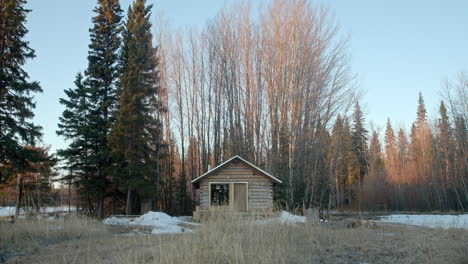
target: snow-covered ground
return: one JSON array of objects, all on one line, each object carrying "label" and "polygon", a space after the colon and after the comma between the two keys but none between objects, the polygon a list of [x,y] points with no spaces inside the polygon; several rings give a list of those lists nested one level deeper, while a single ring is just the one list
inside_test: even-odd
[{"label": "snow-covered ground", "polygon": [[[57,207],[45,207],[40,209],[41,212],[44,213],[62,212],[67,212],[69,211],[69,207],[67,206],[61,206]],[[70,211],[76,211],[76,207],[75,206],[71,206],[70,209]]]},{"label": "snow-covered ground", "polygon": [[395,223],[436,228],[442,228],[446,229],[451,228],[459,228],[468,229],[468,214],[458,215],[441,215],[423,214],[419,215],[415,214],[397,214],[393,215],[384,216],[377,222]]},{"label": "snow-covered ground", "polygon": [[[15,215],[15,212],[16,208],[14,207],[9,206],[5,207],[0,207],[0,216],[8,216]],[[24,210],[23,212],[21,208],[20,213],[24,213]]]},{"label": "snow-covered ground", "polygon": [[[68,206],[63,206],[59,207],[44,207],[40,209],[40,212],[43,213],[65,212],[68,212]],[[12,206],[8,206],[4,207],[0,207],[0,216],[11,216],[15,214],[15,212],[16,208]],[[20,214],[23,215],[25,214],[25,211],[22,207],[20,210]],[[71,209],[71,211],[75,211],[76,209],[77,208],[73,206],[69,209]]]},{"label": "snow-covered ground", "polygon": [[306,221],[306,217],[304,216],[300,216],[289,213],[285,211],[282,211],[280,216],[279,219],[281,223],[287,223],[291,224],[300,223],[305,223]]},{"label": "snow-covered ground", "polygon": [[189,222],[187,217],[171,217],[165,213],[159,212],[149,212],[132,221],[127,218],[120,218],[114,217],[108,218],[104,220],[104,224],[113,225],[140,226],[152,227],[152,234],[168,234],[188,232],[192,232],[192,229],[180,225],[200,225],[196,223]]}]

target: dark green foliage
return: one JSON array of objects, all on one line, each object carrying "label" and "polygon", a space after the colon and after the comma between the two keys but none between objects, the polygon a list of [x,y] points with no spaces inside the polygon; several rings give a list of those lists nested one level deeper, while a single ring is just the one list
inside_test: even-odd
[{"label": "dark green foliage", "polygon": [[427,112],[425,106],[423,97],[421,91],[419,94],[418,101],[417,115],[416,124],[417,129],[427,122]]},{"label": "dark green foliage", "polygon": [[106,194],[106,190],[109,185],[111,158],[111,154],[108,144],[108,138],[117,107],[118,97],[118,88],[117,84],[120,73],[120,68],[119,51],[121,43],[121,39],[120,34],[122,30],[121,22],[122,18],[122,12],[118,0],[98,0],[98,5],[94,11],[97,15],[92,19],[94,26],[90,31],[91,43],[89,46],[88,67],[85,73],[86,77],[86,83],[89,88],[89,99],[91,107],[89,122],[89,126],[91,150],[89,160],[89,164],[95,169],[93,185],[98,191],[98,210],[97,214],[101,219],[104,215],[104,201]]},{"label": "dark green foliage", "polygon": [[[0,3],[0,162],[1,168],[5,168],[9,164],[24,160],[23,153],[26,144],[34,144],[36,138],[41,136],[40,127],[33,124],[31,120],[34,115],[33,110],[35,106],[32,93],[37,92],[42,92],[41,88],[38,82],[30,82],[27,72],[22,68],[27,60],[35,57],[34,50],[29,47],[29,43],[23,39],[28,32],[25,26],[26,20],[26,15],[31,11],[24,8],[26,0],[2,0]],[[0,169],[0,183],[5,180],[3,169]]]},{"label": "dark green foliage", "polygon": [[367,148],[368,132],[366,129],[364,124],[365,120],[358,101],[355,105],[355,110],[353,114],[353,125],[352,132],[353,144],[357,159],[359,164],[358,169],[359,180],[362,180],[368,169],[368,159],[367,154],[368,149]]},{"label": "dark green foliage", "polygon": [[156,191],[155,185],[158,181],[158,167],[159,151],[162,145],[162,134],[159,114],[163,111],[159,96],[160,91],[159,82],[159,75],[157,68],[156,48],[153,47],[152,40],[150,17],[152,5],[146,6],[146,0],[136,0],[128,11],[128,17],[123,34],[122,61],[122,75],[120,81],[122,89],[120,96],[120,107],[110,137],[110,141],[113,154],[118,169],[115,174],[115,180],[123,191],[127,191],[127,213],[131,213],[134,198],[133,194],[137,193],[140,197],[147,197]]},{"label": "dark green foliage", "polygon": [[87,200],[87,206],[90,213],[93,207],[91,201],[95,199],[96,194],[96,190],[94,185],[95,175],[93,174],[95,170],[90,161],[91,146],[90,137],[90,113],[91,107],[89,97],[89,87],[84,84],[83,77],[79,72],[76,77],[74,88],[65,90],[66,98],[61,98],[60,103],[64,105],[65,109],[59,120],[57,135],[62,136],[70,142],[68,147],[62,150],[58,150],[58,154],[64,162],[62,167],[71,173],[63,179],[68,183],[73,182],[77,187],[80,195]]},{"label": "dark green foliage", "polygon": [[75,83],[75,89],[66,91],[68,99],[61,99],[61,103],[65,105],[66,109],[60,119],[58,134],[72,141],[68,148],[58,152],[66,162],[66,168],[70,173],[64,180],[68,182],[73,181],[78,186],[80,193],[88,202],[88,209],[92,212],[97,201],[97,215],[102,218],[104,214],[104,200],[109,182],[110,174],[111,156],[108,144],[108,138],[117,107],[118,97],[118,81],[120,74],[120,65],[119,52],[121,41],[120,34],[122,30],[121,22],[123,13],[117,0],[98,0],[97,6],[93,11],[97,14],[92,20],[94,25],[90,30],[90,36],[91,42],[89,46],[88,67],[84,77],[79,74]]}]

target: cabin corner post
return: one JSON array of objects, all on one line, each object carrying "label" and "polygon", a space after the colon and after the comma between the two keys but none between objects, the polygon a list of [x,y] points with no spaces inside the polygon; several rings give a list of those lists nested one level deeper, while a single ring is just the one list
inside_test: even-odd
[{"label": "cabin corner post", "polygon": [[229,207],[232,211],[234,208],[234,190],[235,186],[234,188],[234,183],[230,182],[232,183],[229,183]]}]

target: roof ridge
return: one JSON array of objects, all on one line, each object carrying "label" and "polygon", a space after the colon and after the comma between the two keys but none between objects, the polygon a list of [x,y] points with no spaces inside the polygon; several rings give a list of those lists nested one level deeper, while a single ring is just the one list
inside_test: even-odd
[{"label": "roof ridge", "polygon": [[273,176],[260,168],[254,165],[240,156],[239,155],[235,155],[217,166],[214,168],[209,170],[200,176],[195,179],[191,181],[191,183],[195,183],[197,182],[204,177],[223,166],[231,161],[236,158],[238,158],[245,163],[250,166],[259,171],[266,176],[270,178],[278,183],[282,183],[282,181]]}]

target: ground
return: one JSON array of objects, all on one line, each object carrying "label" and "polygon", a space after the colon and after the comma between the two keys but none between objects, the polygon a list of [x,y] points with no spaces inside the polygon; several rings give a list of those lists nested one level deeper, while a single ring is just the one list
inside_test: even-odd
[{"label": "ground", "polygon": [[[90,219],[71,217],[67,219],[33,221],[27,220],[13,224],[6,222],[0,223],[0,259],[9,263],[468,263],[468,230],[457,228],[431,228],[389,223],[358,220],[355,214],[343,214],[326,223],[309,224],[302,219],[285,215],[292,221],[283,221],[284,218],[255,220],[231,216],[213,216],[201,225],[189,227],[194,231],[171,234],[149,234],[155,227],[148,227],[121,225],[105,225],[100,221]],[[375,215],[366,218],[375,219]]]}]

